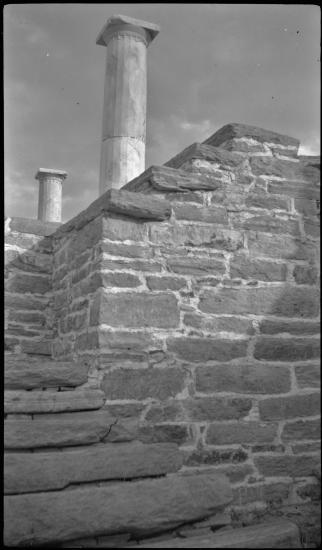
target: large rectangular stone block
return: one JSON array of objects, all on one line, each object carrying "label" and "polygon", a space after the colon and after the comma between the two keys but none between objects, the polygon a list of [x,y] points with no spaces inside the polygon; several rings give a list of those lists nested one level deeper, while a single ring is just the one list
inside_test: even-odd
[{"label": "large rectangular stone block", "polygon": [[295,371],[297,383],[300,388],[313,387],[320,387],[321,370],[319,364],[302,364],[304,365],[299,365],[295,367]]},{"label": "large rectangular stone block", "polygon": [[184,360],[195,362],[214,361],[228,361],[240,357],[246,356],[247,351],[248,339],[231,339],[190,338],[188,337],[178,337],[176,338],[169,338],[167,341],[167,347],[169,351],[174,353]]},{"label": "large rectangular stone block", "polygon": [[169,443],[153,444],[147,445],[137,442],[130,443],[104,444],[97,446],[69,449],[63,452],[15,453],[5,453],[4,478],[5,494],[22,493],[60,489],[74,483],[89,482],[107,480],[155,476],[177,471],[182,466],[182,456],[176,444]]},{"label": "large rectangular stone block", "polygon": [[208,393],[224,391],[229,392],[257,394],[271,394],[288,392],[290,389],[290,373],[288,368],[279,366],[260,364],[243,364],[239,365],[219,365],[209,367],[203,366],[196,369],[196,387],[197,391]]},{"label": "large rectangular stone block", "polygon": [[20,293],[45,294],[51,290],[51,281],[49,277],[45,275],[35,275],[24,273],[17,272],[13,276],[9,281],[7,285],[7,289],[9,292]]},{"label": "large rectangular stone block", "polygon": [[319,294],[318,289],[294,287],[289,285],[266,288],[225,288],[213,290],[205,290],[201,295],[199,303],[199,309],[204,312],[208,313],[223,314],[245,314],[247,313],[260,315],[267,314],[286,317],[314,317],[318,315],[319,311]]},{"label": "large rectangular stone block", "polygon": [[232,397],[201,397],[203,398],[187,399],[182,401],[182,404],[187,414],[189,420],[198,422],[208,420],[216,421],[223,420],[236,420],[247,416],[252,406],[252,399]]},{"label": "large rectangular stone block", "polygon": [[101,408],[104,402],[104,394],[101,390],[89,389],[80,389],[72,391],[62,391],[58,392],[48,391],[36,391],[29,392],[17,390],[6,390],[4,397],[4,412],[13,414],[22,413],[55,413],[86,410],[92,410]]},{"label": "large rectangular stone block", "polygon": [[260,360],[275,361],[297,361],[318,358],[320,355],[320,343],[319,339],[313,338],[288,338],[284,337],[280,338],[263,336],[265,337],[259,337],[255,344],[254,355],[255,358]]},{"label": "large rectangular stone block", "polygon": [[214,258],[202,257],[175,256],[167,259],[167,267],[169,271],[176,273],[187,275],[197,275],[209,274],[222,275],[226,270],[224,262]]},{"label": "large rectangular stone block", "polygon": [[172,368],[159,368],[137,369],[125,369],[127,368],[118,369],[105,373],[101,386],[108,399],[133,399],[140,400],[149,398],[153,398],[161,400],[174,396],[183,390],[185,375],[181,369],[176,367]]},{"label": "large rectangular stone block", "polygon": [[165,224],[153,224],[150,228],[150,240],[155,244],[161,244],[170,246],[175,249],[179,246],[207,246],[207,248],[211,248],[230,251],[236,250],[243,247],[243,236],[241,232],[231,229],[227,229],[213,224],[197,225],[189,224],[181,225],[177,224],[173,225]]},{"label": "large rectangular stone block", "polygon": [[264,281],[286,281],[287,267],[285,264],[263,260],[256,260],[243,255],[236,255],[231,259],[230,268],[230,276],[233,278],[252,279]]},{"label": "large rectangular stone block", "polygon": [[206,441],[208,444],[223,445],[235,444],[262,443],[272,442],[277,434],[277,423],[260,423],[253,421],[245,422],[241,422],[227,423],[218,423],[210,424],[206,436]]},{"label": "large rectangular stone block", "polygon": [[261,474],[268,477],[279,476],[285,476],[294,478],[312,476],[314,471],[319,468],[319,457],[317,456],[304,455],[298,456],[283,455],[281,456],[262,456],[254,459],[256,466]]},{"label": "large rectangular stone block", "polygon": [[179,312],[177,304],[177,300],[173,294],[162,292],[153,294],[146,292],[135,292],[131,293],[125,292],[114,294],[109,294],[101,292],[95,297],[95,301],[91,311],[91,324],[99,324],[103,323],[115,327],[131,327],[135,328],[140,327],[173,328],[178,327],[179,319]]},{"label": "large rectangular stone block", "polygon": [[281,437],[283,441],[311,440],[320,439],[321,437],[321,433],[320,418],[312,420],[300,420],[286,423],[283,430]]},{"label": "large rectangular stone block", "polygon": [[60,361],[53,361],[44,357],[35,359],[11,357],[7,356],[5,359],[5,388],[14,390],[17,389],[27,389],[66,386],[75,387],[81,385],[87,381],[88,366],[81,362],[77,363]]},{"label": "large rectangular stone block", "polygon": [[248,238],[248,245],[250,254],[256,257],[261,256],[272,258],[276,258],[300,260],[306,260],[313,259],[316,253],[313,246],[308,243],[304,243],[294,237],[289,235],[275,234],[273,240],[270,235],[260,232],[250,231]]},{"label": "large rectangular stone block", "polygon": [[312,393],[310,394],[303,394],[272,398],[261,400],[259,403],[259,409],[261,420],[281,420],[299,417],[305,417],[318,415],[320,411],[320,393]]},{"label": "large rectangular stone block", "polygon": [[127,240],[136,241],[145,241],[147,236],[147,224],[130,220],[124,220],[120,218],[108,216],[103,218],[102,223],[102,238],[106,238],[113,241],[123,241]]},{"label": "large rectangular stone block", "polygon": [[61,541],[104,534],[157,532],[170,529],[185,522],[202,519],[217,510],[222,508],[232,500],[232,494],[227,479],[221,474],[207,472],[207,474],[180,475],[174,474],[158,479],[134,481],[130,483],[118,482],[78,488],[71,490],[45,493],[7,496],[5,500],[5,524],[4,541],[6,546],[13,546],[30,544],[39,545],[54,541]]},{"label": "large rectangular stone block", "polygon": [[25,449],[79,445],[83,445],[100,442],[107,436],[115,420],[106,410],[97,411],[75,412],[55,414],[44,414],[35,416],[34,419],[23,417],[10,419],[10,417],[5,421],[4,432],[4,445],[5,449]]}]

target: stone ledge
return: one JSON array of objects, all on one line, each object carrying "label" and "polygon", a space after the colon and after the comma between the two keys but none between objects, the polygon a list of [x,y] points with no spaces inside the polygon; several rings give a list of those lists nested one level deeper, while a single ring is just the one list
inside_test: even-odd
[{"label": "stone ledge", "polygon": [[140,544],[138,548],[252,548],[256,549],[263,548],[301,548],[300,535],[298,527],[292,522],[285,520],[279,520],[246,527],[238,528],[212,534],[197,537],[197,536],[186,538],[174,538],[154,543],[152,541],[148,544]]},{"label": "stone ledge", "polygon": [[162,221],[170,217],[171,213],[170,203],[166,200],[148,196],[144,194],[132,193],[125,190],[117,190],[111,189],[102,195],[92,203],[89,207],[61,226],[55,234],[55,238],[59,238],[63,236],[68,232],[74,230],[78,230],[101,214],[106,213],[110,213],[143,220],[149,220]]},{"label": "stone ledge", "polygon": [[175,167],[170,167],[166,166],[152,166],[142,174],[124,186],[123,188],[133,192],[177,192],[197,190],[206,191],[213,191],[222,186],[221,180],[214,178],[204,177],[197,174],[193,174],[182,170],[175,169]]},{"label": "stone ledge", "polygon": [[[215,162],[219,164],[218,169],[219,171],[223,167],[227,168],[231,170],[244,162],[244,158],[238,153],[228,151],[224,149],[207,144],[195,142],[191,145],[165,163],[164,166],[179,169],[185,162],[197,159],[203,159],[209,161]],[[202,182],[205,178],[201,176],[201,180]]]},{"label": "stone ledge", "polygon": [[279,146],[287,147],[288,146],[295,148],[297,153],[300,142],[298,139],[254,126],[236,123],[230,123],[224,126],[202,143],[217,147],[219,147],[222,143],[235,138],[248,138],[253,139],[261,143],[273,143]]},{"label": "stone ledge", "polygon": [[46,222],[35,219],[31,219],[20,217],[13,217],[9,219],[9,225],[10,231],[14,231],[22,233],[28,233],[41,236],[48,236],[53,234],[62,224],[58,222]]}]

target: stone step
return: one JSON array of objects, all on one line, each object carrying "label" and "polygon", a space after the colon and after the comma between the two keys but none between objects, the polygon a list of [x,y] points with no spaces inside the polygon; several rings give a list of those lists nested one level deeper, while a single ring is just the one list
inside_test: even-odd
[{"label": "stone step", "polygon": [[103,444],[60,451],[30,453],[24,452],[12,452],[4,454],[4,480],[5,494],[12,494],[61,489],[71,484],[120,479],[129,479],[162,475],[180,470],[183,459],[182,454],[176,444],[168,443],[144,444],[137,442],[130,443]]},{"label": "stone step", "polygon": [[232,501],[232,492],[227,478],[221,474],[207,472],[190,474],[171,474],[165,477],[125,482],[109,482],[63,490],[20,495],[9,495],[4,498],[4,544],[10,546],[37,545],[62,542],[79,538],[103,535],[127,533],[143,536],[148,533],[157,533],[174,528],[186,522],[198,521],[227,506]]},{"label": "stone step", "polygon": [[70,391],[43,391],[5,390],[4,399],[4,410],[5,414],[17,414],[57,413],[74,411],[91,410],[99,409],[103,406],[105,395],[103,391],[96,389],[86,388],[84,389],[78,389]]},{"label": "stone step", "polygon": [[299,529],[297,525],[287,520],[278,520],[246,527],[227,530],[221,532],[204,535],[199,537],[183,538],[179,537],[153,543],[152,539],[148,542],[139,545],[139,548],[251,548],[255,549],[268,548],[302,548]]},{"label": "stone step", "polygon": [[44,357],[30,357],[11,355],[5,356],[5,374],[4,381],[6,389],[14,390],[19,389],[27,389],[53,387],[75,387],[84,384],[87,380],[87,375],[89,366],[82,363],[76,363],[69,361],[57,361]]}]

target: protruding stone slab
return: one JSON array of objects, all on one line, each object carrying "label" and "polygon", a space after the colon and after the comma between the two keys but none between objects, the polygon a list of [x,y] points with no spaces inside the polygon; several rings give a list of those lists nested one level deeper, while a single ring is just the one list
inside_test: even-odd
[{"label": "protruding stone slab", "polygon": [[224,126],[204,141],[203,143],[216,147],[223,146],[225,142],[242,138],[278,147],[282,155],[283,148],[286,154],[296,156],[300,144],[299,140],[286,135],[280,134],[272,131],[249,125],[236,123],[231,123]]},{"label": "protruding stone slab", "polygon": [[87,381],[88,366],[83,363],[63,362],[50,360],[43,357],[37,360],[27,357],[5,356],[5,388],[14,390],[19,389],[27,389],[65,386],[75,387],[81,385]]},{"label": "protruding stone slab", "polygon": [[262,524],[258,524],[253,526],[238,528],[199,537],[184,538],[174,538],[167,540],[154,543],[152,541],[147,544],[140,544],[140,548],[251,548],[255,549],[264,548],[301,548],[300,533],[297,525],[287,520],[280,520]]},{"label": "protruding stone slab", "polygon": [[148,531],[153,533],[169,529],[186,522],[203,519],[232,502],[232,494],[227,478],[219,473],[181,475],[173,474],[163,478],[135,481],[130,483],[118,482],[90,486],[55,492],[9,496],[5,497],[4,512],[4,542],[6,546],[39,545],[54,541],[62,541],[98,535],[124,533],[143,534]]},{"label": "protruding stone slab", "polygon": [[118,479],[128,479],[161,475],[179,470],[182,464],[182,456],[176,444],[168,443],[146,445],[138,442],[128,443],[106,444],[82,448],[69,449],[63,452],[15,453],[6,453],[4,460],[4,481],[6,494],[35,492],[61,489],[71,484],[76,483]]},{"label": "protruding stone slab", "polygon": [[108,211],[141,219],[149,219],[162,221],[170,217],[171,211],[171,207],[169,202],[165,200],[153,198],[153,197],[142,194],[128,192],[123,190],[119,191],[115,190],[109,190],[107,196],[109,200],[108,205]]},{"label": "protruding stone slab", "polygon": [[13,217],[10,222],[10,227],[11,231],[31,234],[43,236],[48,236],[55,232],[55,231],[62,224],[58,222],[46,221],[38,220],[19,217]]},{"label": "protruding stone slab", "polygon": [[188,161],[192,161],[196,159],[201,159],[218,164],[218,170],[223,168],[230,169],[235,168],[242,163],[244,159],[240,154],[216,147],[205,144],[198,143],[196,142],[191,145],[165,163],[165,167],[179,168]]},{"label": "protruding stone slab", "polygon": [[65,413],[57,415],[48,414],[38,415],[31,419],[25,417],[19,418],[15,417],[5,420],[4,431],[4,449],[25,449],[80,445],[85,445],[102,441],[108,435],[115,420],[107,411],[101,410],[101,411]]},{"label": "protruding stone slab", "polygon": [[92,410],[101,408],[104,402],[104,394],[101,390],[89,389],[79,389],[81,390],[56,392],[50,391],[33,391],[31,392],[6,390],[4,398],[4,412],[7,413],[56,413],[73,411]]},{"label": "protruding stone slab", "polygon": [[204,178],[197,174],[192,174],[185,171],[176,169],[176,167],[171,168],[166,165],[164,166],[152,166],[139,176],[131,181],[121,189],[134,192],[145,192],[148,190],[158,192],[178,192],[196,190],[213,191],[222,186],[221,180],[214,178]]}]

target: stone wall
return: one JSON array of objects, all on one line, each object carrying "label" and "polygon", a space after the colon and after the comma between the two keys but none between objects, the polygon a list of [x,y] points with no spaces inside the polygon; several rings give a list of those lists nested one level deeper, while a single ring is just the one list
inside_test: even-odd
[{"label": "stone wall", "polygon": [[[28,476],[36,486],[22,490],[24,474],[12,497],[22,492],[53,490],[47,497],[61,520],[70,511],[68,498],[92,500],[97,510],[110,496],[110,484],[97,489],[87,483],[107,479],[107,472],[99,464],[109,456],[135,456],[132,467],[122,462],[123,474],[117,467],[117,458],[111,459],[110,473],[116,467],[114,479],[167,475],[160,484],[155,480],[137,482],[142,506],[153,507],[148,494],[159,490],[165,500],[168,475],[176,476],[170,483],[180,492],[182,479],[201,484],[221,473],[228,477],[233,494],[224,501],[236,516],[247,508],[306,504],[317,499],[320,439],[319,418],[319,158],[297,156],[298,140],[256,128],[230,124],[202,144],[193,144],[162,167],[152,167],[119,191],[108,191],[86,210],[52,233],[52,275],[37,275],[40,281],[51,280],[41,303],[46,302],[52,323],[52,356],[56,365],[74,365],[74,371],[83,376],[76,394],[62,397],[50,412],[59,412],[59,432],[44,414],[34,414],[39,426],[30,446],[57,448],[49,456],[31,455],[47,461],[48,477]],[[104,516],[98,520],[96,530],[81,516],[76,520],[73,514],[64,524],[62,540],[83,536],[132,532],[141,533],[148,528],[135,517],[123,522],[129,512],[120,496],[118,516],[108,525]],[[211,514],[211,505],[201,499],[197,515],[186,512],[186,523]],[[16,296],[19,277],[10,265],[9,297]],[[41,510],[47,495],[42,492],[32,498],[34,509]],[[38,542],[60,539],[54,527],[51,535],[39,535]],[[154,531],[172,527],[167,519],[154,525]],[[22,512],[28,501],[28,495],[14,505]],[[180,508],[171,512],[179,523],[184,520]],[[9,408],[13,415],[30,412],[24,404],[20,410]],[[75,446],[73,470],[68,457],[70,446]],[[143,471],[139,470],[140,456],[159,458],[144,461]],[[40,464],[30,457],[30,468],[38,469]],[[47,435],[39,446],[39,430]],[[92,475],[83,465],[94,463]],[[71,484],[79,493],[62,489]],[[131,496],[126,489],[124,498],[131,504]],[[24,337],[22,332],[17,337],[20,347]]]}]

